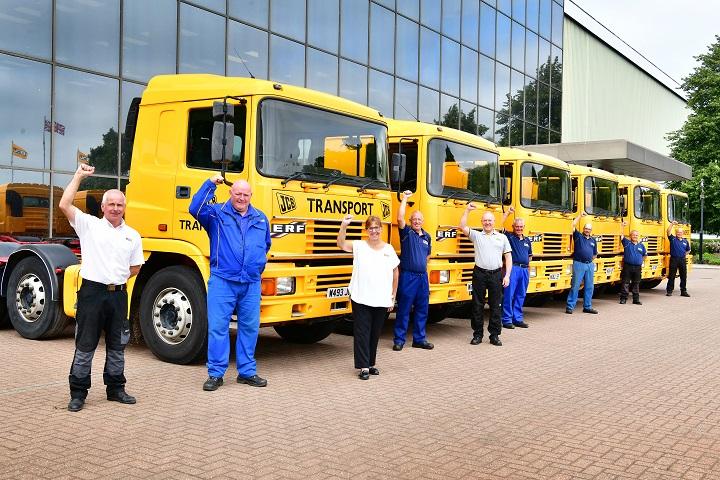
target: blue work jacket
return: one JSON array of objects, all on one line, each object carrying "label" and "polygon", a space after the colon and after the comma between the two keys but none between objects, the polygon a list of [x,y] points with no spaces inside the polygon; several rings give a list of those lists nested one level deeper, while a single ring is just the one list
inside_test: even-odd
[{"label": "blue work jacket", "polygon": [[[211,181],[207,179],[193,197],[189,209],[190,214],[198,221],[207,232],[210,242],[210,261],[211,273],[227,280],[247,283],[259,282],[267,260],[267,254],[271,245],[269,222],[264,213],[249,204],[245,220],[233,207],[230,200],[222,204],[211,204],[217,186]],[[246,229],[242,228],[242,222],[247,222]]]}]

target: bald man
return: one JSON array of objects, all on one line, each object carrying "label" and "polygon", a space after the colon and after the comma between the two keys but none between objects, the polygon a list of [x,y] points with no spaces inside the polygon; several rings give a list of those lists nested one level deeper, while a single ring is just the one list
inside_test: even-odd
[{"label": "bald man", "polygon": [[230,343],[229,336],[229,325],[233,312],[237,317],[236,362],[238,374],[236,382],[258,387],[265,387],[268,382],[257,374],[254,354],[257,340],[260,319],[261,275],[265,268],[267,254],[271,245],[269,223],[265,214],[251,205],[252,189],[246,181],[238,180],[231,187],[229,200],[221,205],[215,202],[216,187],[224,182],[222,175],[215,175],[204,182],[191,201],[189,211],[199,222],[207,233],[210,241],[210,278],[208,282],[207,306],[208,326],[208,357],[207,361],[208,377],[203,386],[204,391],[214,391],[224,384],[223,378],[229,364]]},{"label": "bald man", "polygon": [[[666,290],[666,295],[671,296],[674,290],[675,278],[679,270],[681,296],[686,297],[691,297],[687,291],[687,274],[686,257],[691,249],[691,245],[688,239],[684,238],[684,229],[677,226],[679,222],[673,221],[667,229],[667,233],[670,244],[670,254],[668,280]],[[675,229],[675,235],[671,234],[674,227]]]},{"label": "bald man", "polygon": [[573,268],[571,288],[567,298],[566,311],[567,314],[572,314],[577,302],[581,282],[584,286],[583,312],[593,314],[599,313],[592,307],[592,297],[594,288],[594,260],[597,255],[597,248],[596,241],[592,235],[592,226],[589,222],[585,222],[582,229],[582,233],[577,230],[578,223],[587,215],[584,211],[572,221],[574,250],[573,253]]}]

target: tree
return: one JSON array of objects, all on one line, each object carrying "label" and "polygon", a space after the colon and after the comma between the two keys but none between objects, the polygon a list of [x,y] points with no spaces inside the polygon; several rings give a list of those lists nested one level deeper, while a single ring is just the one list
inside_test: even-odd
[{"label": "tree", "polygon": [[670,187],[688,193],[690,205],[689,212],[690,220],[695,229],[699,229],[700,221],[700,179],[704,179],[705,205],[704,229],[710,233],[720,233],[720,36],[716,35],[714,44],[710,45],[707,52],[694,58],[700,63],[690,75],[683,79],[682,89],[686,92],[688,100],[687,104],[691,111],[684,125],[678,130],[667,135],[671,149],[671,156],[691,166],[693,170],[693,179],[680,182],[671,182]]},{"label": "tree", "polygon": [[457,104],[453,104],[443,116],[441,123],[435,120],[434,123],[453,128],[481,136],[485,134],[490,127],[483,125],[478,125],[475,119],[476,115],[476,109],[472,108],[469,112],[461,112]]},{"label": "tree", "polygon": [[[89,155],[89,164],[95,167],[95,174],[104,174],[117,175],[118,163],[118,133],[111,127],[107,133],[103,134],[103,143],[97,147],[91,148]],[[116,180],[94,176],[91,176],[84,180],[81,186],[82,190],[91,190],[95,189],[106,190],[110,188],[116,188]]]}]

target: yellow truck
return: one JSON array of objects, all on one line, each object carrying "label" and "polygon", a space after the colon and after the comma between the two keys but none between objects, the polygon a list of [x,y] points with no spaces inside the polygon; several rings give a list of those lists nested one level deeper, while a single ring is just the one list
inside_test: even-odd
[{"label": "yellow truck", "polygon": [[576,215],[584,211],[587,215],[583,223],[591,223],[593,227],[592,234],[596,240],[598,255],[595,261],[595,273],[594,277],[595,291],[598,295],[604,292],[606,285],[620,281],[623,248],[620,239],[622,228],[622,221],[620,215],[618,188],[618,177],[604,170],[578,165],[570,164],[572,179],[573,201],[573,213]]},{"label": "yellow truck", "polygon": [[[569,258],[572,234],[571,176],[568,164],[551,156],[530,152],[515,148],[500,147],[500,169],[503,209],[512,206],[515,211],[515,217],[525,219],[525,233],[532,241],[533,258],[529,266],[529,281],[527,304],[540,304],[547,297],[543,295],[532,295],[563,291],[570,288],[572,276],[572,262]],[[513,216],[508,217],[503,227],[508,231],[512,231]]]},{"label": "yellow truck", "polygon": [[[677,227],[682,227],[686,238],[691,239],[691,226],[689,222],[689,202],[687,193],[674,190],[662,188],[661,191],[661,203],[664,234],[662,241],[662,248],[660,249],[664,255],[662,277],[667,277],[669,267],[670,249],[669,239],[667,237],[667,230],[674,220],[678,222]],[[686,257],[688,274],[691,271],[693,256],[691,251]]]},{"label": "yellow truck", "polygon": [[623,218],[628,224],[624,229],[624,235],[629,236],[630,231],[635,230],[639,232],[641,242],[645,244],[648,256],[642,270],[641,288],[652,288],[662,281],[662,273],[664,261],[663,246],[663,239],[666,234],[663,230],[663,225],[661,213],[661,189],[659,185],[648,180],[618,174],[620,205]]},{"label": "yellow truck", "polygon": [[[424,217],[424,228],[433,238],[432,252],[428,262],[428,269],[430,285],[430,305],[428,321],[432,323],[443,320],[453,308],[471,300],[471,288],[474,254],[472,243],[456,229],[468,201],[480,203],[479,212],[471,218],[473,228],[481,228],[481,213],[489,210],[497,216],[501,215],[499,202],[498,151],[494,144],[477,136],[451,128],[419,122],[388,120],[389,150],[394,159],[393,164],[404,162],[405,169],[393,185],[393,212],[397,212],[400,201],[400,193],[406,190],[414,192],[409,202],[406,214],[408,218],[414,210],[420,210]],[[393,245],[399,250],[399,234],[395,223],[391,235]]]},{"label": "yellow truck", "polygon": [[[210,270],[208,237],[188,211],[192,195],[207,178],[222,171],[229,182],[244,178],[253,186],[252,204],[267,215],[271,224],[272,245],[262,280],[261,325],[273,325],[281,336],[292,341],[309,343],[321,340],[332,332],[333,320],[351,312],[347,289],[351,272],[352,257],[336,248],[336,238],[341,218],[350,213],[358,219],[349,229],[349,239],[362,238],[361,222],[370,214],[379,216],[388,228],[391,221],[390,169],[387,152],[387,125],[378,111],[334,96],[302,88],[261,80],[204,75],[165,75],[152,78],[142,96],[131,103],[125,138],[133,145],[127,197],[126,221],[142,235],[146,263],[128,286],[130,317],[154,355],[172,363],[190,363],[205,355],[207,338],[206,285]],[[22,335],[32,338],[56,335],[66,317],[75,316],[75,297],[80,281],[76,256],[53,248],[57,245],[37,245],[9,251],[0,293],[6,297],[11,322]],[[220,185],[215,202],[226,202],[230,190]],[[223,147],[220,131],[224,131],[227,144]],[[215,157],[224,151],[225,161]]]}]

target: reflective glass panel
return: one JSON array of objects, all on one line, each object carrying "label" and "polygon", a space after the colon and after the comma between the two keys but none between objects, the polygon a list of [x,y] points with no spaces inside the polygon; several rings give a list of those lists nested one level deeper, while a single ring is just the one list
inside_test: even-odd
[{"label": "reflective glass panel", "polygon": [[272,31],[292,38],[302,42],[305,42],[305,2],[294,0],[271,0],[271,5],[270,12],[271,16],[270,21],[270,27]]},{"label": "reflective glass panel", "polygon": [[461,97],[473,103],[477,103],[478,81],[478,52],[463,46],[461,50],[462,54],[461,85]]},{"label": "reflective glass panel", "polygon": [[493,111],[483,107],[479,107],[478,112],[478,135],[479,135],[489,140],[493,141],[493,124],[494,116]]},{"label": "reflective glass panel", "polygon": [[495,62],[491,59],[481,54],[479,65],[479,74],[478,97],[479,103],[491,109],[494,107],[494,95],[495,73],[494,68]]},{"label": "reflective glass panel", "polygon": [[397,18],[397,34],[396,75],[416,82],[418,78],[418,24],[399,16]]},{"label": "reflective glass panel", "polygon": [[495,55],[495,36],[496,10],[481,2],[479,41],[480,43],[480,51],[485,54],[492,57]]},{"label": "reflective glass panel", "polygon": [[512,0],[497,0],[496,4],[497,10],[507,15],[507,16],[511,16],[512,12]]},{"label": "reflective glass panel", "polygon": [[368,105],[377,110],[387,117],[393,117],[393,100],[394,98],[393,77],[370,68],[369,79],[369,92]]},{"label": "reflective glass panel", "polygon": [[436,31],[440,31],[441,25],[441,0],[421,0],[421,23],[426,26]]},{"label": "reflective glass panel", "polygon": [[0,4],[0,44],[3,49],[49,59],[51,55],[51,42],[52,28],[51,24],[52,14],[52,0],[4,0]]},{"label": "reflective glass panel", "polygon": [[510,117],[510,123],[509,128],[510,133],[509,146],[515,146],[522,145],[523,139],[523,122],[521,118],[515,117]]},{"label": "reflective glass panel", "polygon": [[526,27],[536,32],[538,31],[539,13],[539,0],[527,0],[526,15]]},{"label": "reflective glass panel", "polygon": [[[20,240],[37,241],[49,236],[49,221],[51,200],[48,173],[0,168],[0,196],[4,199],[0,209],[0,233],[14,237]],[[65,234],[71,229],[66,218],[61,214],[56,220],[56,226],[60,226],[60,233]],[[51,193],[55,196],[52,203],[57,205],[63,192],[62,188],[57,188]]]},{"label": "reflective glass panel", "polygon": [[524,117],[524,74],[515,70],[511,70],[511,88],[512,100],[510,114],[514,117],[518,118],[522,120]]},{"label": "reflective glass panel", "polygon": [[[122,82],[121,99],[121,127],[120,131],[121,139],[124,139],[124,135],[129,108],[132,101],[135,97],[141,98],[145,86],[129,82]],[[121,141],[120,175],[128,176],[131,160],[130,156],[132,145],[127,144],[125,141]]]},{"label": "reflective glass panel", "polygon": [[334,95],[338,95],[338,57],[308,47],[307,57],[307,87],[312,89],[322,91]]},{"label": "reflective glass panel", "polygon": [[497,112],[495,122],[495,129],[494,142],[499,146],[509,146],[509,117],[506,115]]},{"label": "reflective glass panel", "polygon": [[462,43],[476,50],[478,49],[478,34],[480,10],[480,0],[464,0],[462,4]]},{"label": "reflective glass panel", "polygon": [[227,71],[228,76],[250,77],[250,71],[255,78],[268,79],[268,35],[265,31],[230,20],[228,24]]},{"label": "reflective glass panel", "polygon": [[527,78],[528,82],[525,88],[525,120],[537,124],[537,86],[538,84],[536,80],[531,79]]},{"label": "reflective glass panel", "polygon": [[179,73],[212,73],[224,76],[225,70],[225,19],[218,15],[181,3],[180,8],[180,18]]},{"label": "reflective glass panel", "polygon": [[555,89],[551,89],[550,110],[550,128],[557,132],[561,132],[562,97],[561,91]]},{"label": "reflective glass panel", "polygon": [[440,123],[439,110],[439,92],[423,87],[419,87],[419,120],[423,122],[432,123]]},{"label": "reflective glass panel", "polygon": [[397,0],[397,12],[414,20],[419,20],[420,7],[419,6],[419,0]]},{"label": "reflective glass panel", "polygon": [[461,101],[460,108],[460,130],[470,133],[474,135],[477,134],[477,106],[468,102]]},{"label": "reflective glass panel", "polygon": [[229,0],[228,7],[228,11],[229,15],[240,20],[265,28],[267,28],[269,11],[268,4],[269,0]]},{"label": "reflective glass panel", "polygon": [[498,196],[498,154],[475,147],[435,138],[430,141],[428,147],[428,192],[433,195],[443,197],[451,195],[455,198],[465,199],[490,200]]},{"label": "reflective glass panel", "polygon": [[225,0],[190,0],[195,4],[211,10],[213,10],[224,15],[225,13]]},{"label": "reflective glass panel", "polygon": [[74,172],[77,168],[78,158],[87,155],[91,165],[95,166],[97,173],[117,175],[118,171],[118,81],[99,76],[63,68],[57,67],[55,73],[55,110],[53,166],[54,169]]},{"label": "reflective glass panel", "polygon": [[0,143],[4,154],[0,156],[0,164],[19,166],[30,168],[49,168],[51,123],[50,111],[51,69],[50,65],[6,55],[0,54]]},{"label": "reflective glass panel", "polygon": [[497,35],[496,39],[497,53],[496,59],[506,64],[510,65],[511,39],[511,22],[509,18],[503,15],[497,15]]},{"label": "reflective glass panel", "polygon": [[549,133],[547,129],[540,127],[538,127],[538,133],[537,144],[545,144],[549,143]]},{"label": "reflective glass panel", "polygon": [[525,0],[512,0],[512,18],[521,24],[525,23],[526,16],[525,5]]},{"label": "reflective glass panel", "polygon": [[550,132],[549,130],[549,140],[548,138],[549,143],[561,143],[561,136],[560,132],[556,132],[551,130]]},{"label": "reflective glass panel", "polygon": [[368,0],[342,0],[341,7],[341,55],[350,59],[363,63],[367,63],[368,55],[368,45],[366,41],[359,41],[359,39],[364,39],[368,38],[368,25],[369,9]]},{"label": "reflective glass panel", "polygon": [[56,42],[55,61],[110,74],[117,75],[119,62],[119,0],[96,0],[89,2],[82,0],[57,0],[56,5],[55,36]]},{"label": "reflective glass panel", "polygon": [[510,68],[496,62],[495,81],[495,108],[498,110],[507,110],[509,106],[508,103],[508,97],[510,89]]},{"label": "reflective glass panel", "polygon": [[[176,24],[177,2],[173,0],[157,0],[149,3],[144,0],[125,0],[123,11],[123,76],[146,83],[153,75],[165,73],[175,73],[176,55]],[[163,18],[162,23],[156,20]]]},{"label": "reflective glass panel", "polygon": [[543,83],[539,83],[538,90],[538,125],[544,128],[548,128],[550,124],[550,87]]},{"label": "reflective glass panel", "polygon": [[550,83],[551,61],[551,54],[550,43],[546,40],[540,37],[539,44],[539,62],[538,79],[545,83]]},{"label": "reflective glass panel", "polygon": [[442,116],[441,125],[447,126],[453,128],[459,128],[459,102],[457,98],[442,94],[441,99],[440,111]]},{"label": "reflective glass panel", "polygon": [[546,210],[569,210],[571,194],[570,185],[570,172],[559,168],[528,162],[523,162],[521,169],[521,204],[527,208],[540,208]]},{"label": "reflective glass panel", "polygon": [[370,44],[370,65],[375,68],[394,73],[394,45],[395,21],[394,14],[385,8],[375,4],[371,4]]},{"label": "reflective glass panel", "polygon": [[536,77],[538,74],[537,70],[538,68],[538,43],[539,37],[534,33],[528,30],[526,33],[526,43],[525,66],[525,73],[531,76]]},{"label": "reflective glass panel", "polygon": [[537,126],[531,123],[526,122],[525,125],[524,141],[524,145],[533,145],[537,144]]},{"label": "reflective glass panel", "polygon": [[441,90],[455,96],[459,96],[460,70],[460,45],[442,36],[441,43],[442,52],[441,57]]},{"label": "reflective glass panel", "polygon": [[561,46],[563,39],[563,19],[564,15],[563,11],[563,7],[554,2],[552,4],[552,42],[556,45]]},{"label": "reflective glass panel", "polygon": [[395,118],[405,120],[416,120],[418,116],[417,107],[417,101],[418,89],[417,85],[400,79],[396,79],[395,110]]},{"label": "reflective glass panel", "polygon": [[562,88],[562,74],[563,52],[559,48],[552,44],[551,51],[551,56],[553,60],[552,66],[550,74],[551,76],[550,81],[551,85],[555,88]]},{"label": "reflective glass panel", "polygon": [[420,33],[420,82],[428,87],[439,88],[440,55],[440,35],[421,26]]},{"label": "reflective glass panel", "polygon": [[525,60],[524,56],[525,42],[525,29],[519,24],[513,21],[512,26],[512,67],[519,70],[523,70]]},{"label": "reflective glass panel", "polygon": [[552,14],[552,0],[540,0],[539,25],[539,31],[540,35],[547,39],[550,39],[552,22],[551,18]]},{"label": "reflective glass panel", "polygon": [[456,40],[460,41],[461,6],[461,0],[443,0],[442,5],[442,33],[447,36]]},{"label": "reflective glass panel", "polygon": [[334,53],[338,53],[339,17],[339,0],[308,0],[308,43]]},{"label": "reflective glass panel", "polygon": [[275,81],[292,84],[298,86],[304,86],[304,80],[305,52],[304,46],[298,43],[275,35],[271,35],[270,48],[270,66],[269,79]]},{"label": "reflective glass panel", "polygon": [[395,0],[374,0],[375,2],[388,8],[389,9],[394,10],[395,8]]},{"label": "reflective glass panel", "polygon": [[339,96],[352,100],[361,104],[367,104],[367,67],[342,59],[340,61],[340,75]]}]

